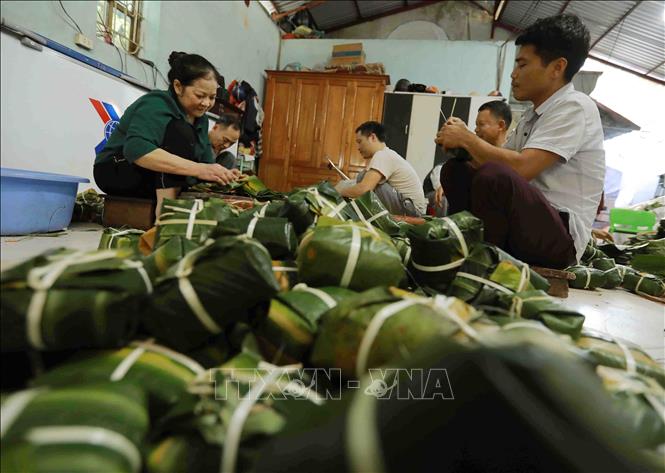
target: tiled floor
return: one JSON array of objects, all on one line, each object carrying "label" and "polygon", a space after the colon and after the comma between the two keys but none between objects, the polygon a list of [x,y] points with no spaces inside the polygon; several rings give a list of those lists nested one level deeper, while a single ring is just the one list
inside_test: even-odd
[{"label": "tiled floor", "polygon": [[[620,289],[588,291],[571,289],[569,297],[560,302],[583,313],[586,318],[585,326],[608,333],[614,336],[634,343],[640,346],[655,359],[665,364],[665,306],[645,299]],[[0,238],[0,247],[1,255],[0,266],[3,270],[50,248],[63,247],[82,249],[96,249],[99,243],[102,227],[90,224],[74,224],[70,229],[58,236],[39,236],[5,237]]]}]

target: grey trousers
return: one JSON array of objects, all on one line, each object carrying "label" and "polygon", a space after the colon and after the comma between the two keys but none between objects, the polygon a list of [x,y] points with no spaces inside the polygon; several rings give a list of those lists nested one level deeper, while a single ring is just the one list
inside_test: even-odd
[{"label": "grey trousers", "polygon": [[[412,199],[405,197],[389,184],[385,181],[383,184],[379,184],[374,190],[374,192],[389,212],[394,215],[403,215],[417,217],[422,216],[413,203]],[[361,171],[356,178],[356,182],[361,182],[366,172],[367,171]]]}]

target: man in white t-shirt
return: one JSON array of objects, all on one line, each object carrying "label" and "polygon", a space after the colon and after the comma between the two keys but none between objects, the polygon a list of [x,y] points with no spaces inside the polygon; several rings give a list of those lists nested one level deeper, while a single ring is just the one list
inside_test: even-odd
[{"label": "man in white t-shirt", "polygon": [[452,118],[446,123],[437,136],[437,143],[446,148],[465,148],[472,157],[473,166],[454,160],[448,161],[441,172],[441,181],[452,213],[467,209],[483,220],[485,227],[485,239],[527,263],[559,269],[579,261],[591,234],[591,229],[603,188],[605,169],[602,126],[597,106],[588,96],[575,90],[571,81],[586,59],[589,48],[589,30],[575,15],[563,14],[538,20],[517,38],[516,65],[511,75],[513,94],[517,100],[533,102],[533,106],[526,111],[503,148],[490,145],[467,130],[463,122]]},{"label": "man in white t-shirt", "polygon": [[419,216],[426,213],[427,202],[424,196],[421,182],[411,164],[385,144],[385,129],[381,123],[370,121],[362,124],[356,130],[356,142],[360,153],[365,160],[369,160],[366,171],[354,185],[345,180],[341,182],[335,187],[342,196],[352,198],[358,197],[369,191],[374,191],[391,214]]}]

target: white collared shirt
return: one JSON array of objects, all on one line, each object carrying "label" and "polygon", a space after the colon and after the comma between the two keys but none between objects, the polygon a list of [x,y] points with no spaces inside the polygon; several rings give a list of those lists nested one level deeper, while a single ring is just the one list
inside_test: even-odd
[{"label": "white collared shirt", "polygon": [[590,238],[592,226],[602,194],[605,172],[605,155],[603,146],[604,136],[598,108],[591,98],[583,93],[575,90],[572,83],[568,83],[552,95],[535,110],[532,105],[525,113],[503,147],[520,152],[524,149],[542,149],[556,154],[560,157],[559,161],[531,180],[530,184],[540,190],[556,210],[569,213],[569,230],[575,244],[577,259],[580,259]]}]

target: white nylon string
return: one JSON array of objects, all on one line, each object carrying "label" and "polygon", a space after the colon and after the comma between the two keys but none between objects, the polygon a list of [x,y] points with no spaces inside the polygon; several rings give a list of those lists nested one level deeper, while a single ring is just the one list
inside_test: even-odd
[{"label": "white nylon string", "polygon": [[187,368],[195,374],[199,375],[205,372],[205,369],[196,361],[184,355],[162,346],[154,343],[152,339],[144,342],[134,342],[129,345],[135,348],[116,368],[110,377],[111,381],[118,381],[124,378],[129,371],[145,352],[147,351],[162,355]]},{"label": "white nylon string", "polygon": [[128,372],[138,360],[145,352],[147,350],[143,347],[137,347],[126,357],[123,360],[116,368],[112,373],[110,377],[110,380],[115,382],[124,379],[124,378]]},{"label": "white nylon string", "polygon": [[260,216],[256,214],[250,222],[247,229],[246,234],[248,237],[252,238],[257,224],[259,220]]},{"label": "white nylon string", "polygon": [[[204,209],[204,203],[202,199],[195,199],[191,208],[190,209],[178,207],[170,205],[164,205],[162,208],[174,210],[174,211],[188,214],[188,218],[185,220],[173,220],[162,222],[161,220],[155,225],[173,224],[176,222],[181,223],[187,223],[186,235],[186,239],[191,240],[193,234],[194,224],[210,224],[201,222],[212,222],[210,221],[196,221],[196,215]],[[215,226],[217,221],[213,221]]]},{"label": "white nylon string", "polygon": [[288,272],[296,272],[298,271],[297,268],[293,267],[277,266],[273,266],[273,272],[281,271]]},{"label": "white nylon string", "polygon": [[501,292],[508,294],[513,294],[513,291],[499,284],[487,279],[483,278],[479,276],[464,272],[459,272],[455,275],[472,280],[491,287]]},{"label": "white nylon string", "polygon": [[147,294],[153,294],[153,286],[149,276],[146,271],[144,267],[143,262],[139,261],[127,260],[123,260],[124,265],[129,268],[136,269],[143,281],[146,287]]},{"label": "white nylon string", "polygon": [[220,472],[224,473],[234,473],[236,466],[236,461],[242,432],[243,428],[252,408],[262,394],[269,386],[274,384],[281,375],[300,369],[302,365],[293,365],[280,367],[272,366],[266,377],[260,377],[256,383],[253,383],[249,392],[246,396],[238,405],[231,416],[223,446],[223,453]]},{"label": "white nylon string", "polygon": [[612,335],[613,340],[618,346],[621,350],[624,356],[626,364],[626,372],[633,374],[637,372],[637,366],[636,361],[632,353],[628,347],[620,340]]},{"label": "white nylon string", "polygon": [[468,247],[462,232],[461,232],[459,228],[455,223],[450,217],[444,217],[443,220],[447,222],[450,228],[456,237],[460,244],[462,253],[463,254],[463,258],[467,258],[469,254]]},{"label": "white nylon string", "polygon": [[117,432],[100,427],[82,426],[59,426],[37,427],[28,431],[25,436],[29,442],[38,445],[69,444],[84,444],[97,446],[117,452],[127,460],[133,472],[139,472],[141,465],[141,456],[137,448],[129,439]]},{"label": "white nylon string", "polygon": [[266,213],[269,203],[264,204],[266,205],[262,205],[261,209],[257,212],[257,215],[260,217],[264,217]]},{"label": "white nylon string", "polygon": [[356,377],[359,378],[366,373],[367,363],[372,346],[382,326],[387,319],[410,306],[421,303],[421,300],[413,298],[411,299],[404,299],[390,304],[384,307],[375,314],[370,323],[366,329],[359,347],[356,362]]},{"label": "white nylon string", "polygon": [[547,300],[550,300],[551,298],[547,296],[536,296],[528,298],[523,299],[514,295],[512,304],[509,312],[510,312],[511,316],[516,317],[521,317],[524,302]]},{"label": "white nylon string", "polygon": [[15,421],[35,397],[46,390],[39,388],[20,391],[10,395],[2,404],[0,412],[0,438],[2,438],[9,430]]},{"label": "white nylon string", "polygon": [[376,220],[384,216],[389,214],[388,210],[384,210],[374,215],[368,219],[367,220],[368,223],[371,223]]},{"label": "white nylon string", "polygon": [[586,273],[586,279],[584,289],[588,289],[589,286],[591,281],[591,272],[588,268],[584,267],[584,269]]},{"label": "white nylon string", "polygon": [[137,234],[141,235],[145,232],[141,230],[131,229],[129,229],[120,231],[114,230],[116,229],[111,228],[112,231],[115,231],[115,233],[112,233],[107,245],[106,249],[111,249],[112,247],[113,240],[117,237],[129,234]]},{"label": "white nylon string", "polygon": [[464,258],[462,258],[447,264],[436,266],[431,266],[423,265],[419,264],[414,261],[410,263],[417,269],[424,272],[437,272],[444,271],[455,268],[461,266],[464,262]]},{"label": "white nylon string", "polygon": [[361,247],[361,236],[360,231],[357,226],[352,226],[352,238],[349,252],[345,268],[340,281],[340,286],[344,287],[348,287],[352,279],[359,258]]},{"label": "white nylon string", "polygon": [[295,291],[307,292],[317,297],[330,309],[334,308],[337,304],[334,298],[325,292],[319,289],[308,287],[305,283],[300,283],[293,287],[294,292]]},{"label": "white nylon string", "polygon": [[526,263],[522,266],[521,270],[521,274],[520,279],[516,293],[517,292],[521,292],[525,290],[529,282],[530,278],[530,271],[529,267]]},{"label": "white nylon string", "polygon": [[351,200],[350,203],[356,213],[361,221],[367,228],[370,232],[376,236],[378,236],[378,232],[376,230],[365,218],[362,212],[355,201],[356,200]]},{"label": "white nylon string", "polygon": [[412,250],[410,244],[407,247],[407,249],[403,262],[405,266],[408,265],[408,264],[410,260]]},{"label": "white nylon string", "polygon": [[638,282],[635,287],[635,293],[639,294],[643,294],[639,289],[642,283],[645,278],[644,276],[641,276]]},{"label": "white nylon string", "polygon": [[454,298],[439,295],[435,295],[433,302],[435,307],[444,315],[457,324],[464,333],[472,339],[477,340],[480,338],[479,333],[474,328],[460,317],[460,316],[450,309],[450,306],[455,302]]}]

